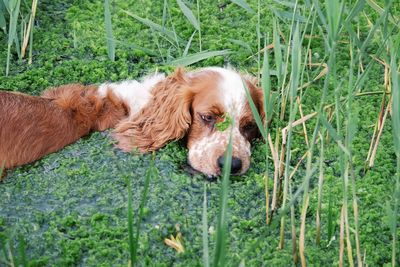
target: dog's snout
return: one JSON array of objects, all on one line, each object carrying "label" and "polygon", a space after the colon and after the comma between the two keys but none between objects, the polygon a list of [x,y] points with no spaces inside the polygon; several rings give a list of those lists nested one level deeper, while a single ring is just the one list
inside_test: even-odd
[{"label": "dog's snout", "polygon": [[[232,174],[236,174],[239,173],[242,167],[242,160],[236,157],[232,157],[231,168],[231,172]],[[224,156],[220,156],[217,161],[217,163],[221,171],[224,165]]]}]

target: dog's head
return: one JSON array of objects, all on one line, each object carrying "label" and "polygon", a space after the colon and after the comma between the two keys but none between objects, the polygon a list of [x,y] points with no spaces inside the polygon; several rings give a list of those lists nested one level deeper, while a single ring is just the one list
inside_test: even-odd
[{"label": "dog's head", "polygon": [[230,134],[232,134],[233,153],[231,173],[236,174],[243,174],[250,166],[250,141],[259,135],[259,131],[249,105],[246,93],[246,87],[256,106],[260,115],[264,118],[262,90],[256,86],[255,79],[249,76],[244,76],[230,69],[218,68],[207,68],[198,71],[186,73],[180,69],[156,85],[152,90],[152,97],[145,107],[131,119],[123,121],[117,126],[114,136],[118,142],[117,146],[126,151],[136,148],[143,152],[155,150],[165,145],[168,141],[180,139],[186,136],[189,152],[188,161],[193,168],[209,176],[220,175],[224,160],[224,154],[228,144]]}]

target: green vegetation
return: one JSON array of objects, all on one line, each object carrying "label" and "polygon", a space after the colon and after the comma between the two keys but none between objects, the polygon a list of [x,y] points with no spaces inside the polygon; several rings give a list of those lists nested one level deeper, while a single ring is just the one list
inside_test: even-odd
[{"label": "green vegetation", "polygon": [[[0,185],[0,266],[125,266],[129,263],[141,266],[291,266],[295,265],[324,266],[394,266],[400,262],[399,246],[400,160],[399,78],[400,54],[400,4],[396,0],[297,1],[223,0],[173,0],[37,1],[0,1],[0,89],[36,94],[49,87],[73,82],[90,83],[135,79],[155,70],[170,72],[179,64],[191,68],[229,65],[259,77],[265,96],[266,124],[255,114],[263,137],[253,144],[251,168],[244,176],[229,178],[226,171],[219,182],[207,182],[202,175],[192,175],[185,169],[187,152],[182,142],[173,142],[152,155],[126,154],[114,148],[108,131],[93,134],[35,163],[12,170]],[[227,116],[222,126],[224,131],[232,123]],[[23,56],[29,44],[29,59]]]}]

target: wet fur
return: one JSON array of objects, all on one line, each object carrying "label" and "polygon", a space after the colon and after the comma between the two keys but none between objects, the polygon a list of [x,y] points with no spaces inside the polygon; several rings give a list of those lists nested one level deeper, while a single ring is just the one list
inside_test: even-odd
[{"label": "wet fur", "polygon": [[0,165],[7,169],[35,161],[50,153],[57,151],[92,131],[101,131],[114,126],[120,120],[126,116],[128,112],[127,107],[116,98],[111,92],[104,98],[98,96],[96,87],[77,84],[70,84],[46,91],[40,97],[17,93],[0,91]]}]

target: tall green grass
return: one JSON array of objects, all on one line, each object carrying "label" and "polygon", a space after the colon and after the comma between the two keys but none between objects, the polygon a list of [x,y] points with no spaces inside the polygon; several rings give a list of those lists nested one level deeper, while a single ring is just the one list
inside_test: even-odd
[{"label": "tall green grass", "polygon": [[115,60],[115,44],[113,36],[112,25],[111,16],[110,5],[109,0],[104,0],[104,8],[105,24],[106,32],[107,50],[109,59],[113,61]]},{"label": "tall green grass", "polygon": [[387,203],[388,207],[392,206],[392,208],[388,209],[389,225],[392,236],[392,266],[394,267],[398,261],[398,251],[399,251],[397,247],[398,239],[397,233],[399,213],[400,199],[400,80],[399,67],[398,63],[400,59],[399,48],[400,50],[400,33],[391,40],[389,47],[390,55],[390,69],[391,73],[392,95],[392,119],[394,143],[395,150],[396,156],[396,162],[397,166],[396,169],[397,173],[395,179],[395,184],[393,192],[393,204]]},{"label": "tall green grass", "polygon": [[232,141],[232,131],[230,134],[229,141],[224,157],[224,162],[222,176],[221,187],[219,197],[220,197],[219,204],[219,209],[217,221],[216,234],[216,239],[214,251],[213,266],[225,266],[227,258],[227,238],[228,232],[227,209],[228,193],[229,189],[231,168],[233,148]]},{"label": "tall green grass", "polygon": [[[7,32],[7,48],[6,71],[6,76],[8,76],[10,71],[10,65],[12,57],[12,48],[14,45],[20,61],[24,58],[29,45],[28,65],[32,63],[33,40],[34,24],[38,4],[38,0],[32,0],[30,7],[27,1],[15,0],[10,0],[8,1],[0,1],[0,28]],[[22,5],[26,5],[24,9]]]},{"label": "tall green grass", "polygon": [[144,185],[138,208],[136,219],[136,223],[134,226],[133,217],[133,206],[131,182],[127,176],[126,181],[128,193],[128,227],[129,247],[130,257],[129,262],[129,266],[136,266],[137,262],[137,258],[139,243],[139,239],[141,228],[141,226],[144,214],[144,209],[148,199],[148,194],[149,190],[150,182],[155,180],[158,176],[158,172],[155,163],[155,154],[153,154],[150,163],[150,165],[146,171]]},{"label": "tall green grass", "polygon": [[[309,186],[315,181],[317,185],[315,237],[316,244],[329,243],[335,235],[336,211],[340,210],[338,265],[365,266],[360,237],[359,212],[359,200],[357,194],[355,166],[352,149],[357,131],[358,119],[354,103],[376,62],[375,58],[384,54],[389,38],[399,30],[398,17],[390,12],[394,0],[387,0],[382,7],[373,0],[341,1],[318,0],[294,1],[276,1],[269,9],[274,15],[271,28],[265,30],[261,22],[265,4],[257,0],[257,10],[244,0],[230,1],[257,17],[256,36],[257,76],[261,78],[261,86],[264,93],[264,122],[258,113],[247,89],[248,100],[264,141],[272,149],[266,152],[264,177],[266,205],[265,210],[267,224],[273,220],[272,214],[277,211],[280,222],[279,248],[284,249],[287,230],[287,214],[290,210],[290,219],[294,264],[299,259],[302,266],[308,265],[307,254],[307,226],[312,190]],[[235,52],[229,50],[211,51],[203,50],[201,28],[200,1],[196,1],[197,17],[187,1],[177,0],[178,6],[194,30],[190,37],[186,39],[176,32],[168,1],[164,1],[162,25],[127,11],[128,15],[152,29],[160,49],[160,41],[165,41],[180,53],[175,56],[159,54],[167,65],[188,66],[214,56],[225,56]],[[389,222],[392,235],[392,265],[396,264],[397,232],[397,223],[400,190],[399,167],[400,136],[398,78],[398,41],[390,43],[391,68],[393,129],[397,159],[397,176],[392,205],[388,205]],[[228,240],[226,211],[229,183],[229,171],[232,149],[231,140],[226,153],[220,196],[220,205],[212,266],[224,266],[227,262],[227,244]],[[333,145],[336,147],[342,192],[340,204],[335,201],[329,186],[324,185],[325,168],[324,163],[326,147]],[[303,100],[307,95],[307,88],[319,79],[323,79],[319,102],[314,102],[315,113],[304,115],[302,110]],[[294,128],[302,124],[306,147],[305,154],[293,168],[293,141],[297,133]],[[203,266],[210,266],[208,241],[207,200],[205,185],[202,219],[203,237]],[[368,6],[376,11],[376,19],[363,38],[359,33],[359,19]],[[345,44],[348,49],[348,74],[346,78],[338,75],[339,65],[343,65],[336,56]],[[311,47],[314,35],[319,36],[325,49],[324,54],[318,62],[314,62]],[[285,127],[278,130],[273,145],[269,123],[274,112]],[[303,159],[306,165],[300,183],[292,181]],[[378,34],[382,37],[373,56],[368,50],[376,41]],[[199,37],[199,49],[193,53],[192,41],[197,32]],[[230,40],[252,52],[252,45],[239,40]],[[269,188],[270,167],[274,169],[274,188]],[[272,32],[272,52],[268,51],[268,32]],[[322,202],[329,204],[325,215]],[[312,129],[306,125],[312,119]],[[275,107],[275,98],[279,106],[279,111]],[[270,156],[274,163],[272,167],[269,163]],[[310,140],[307,132],[313,133]],[[264,37],[264,48],[260,47]],[[309,69],[318,66],[314,72]]]},{"label": "tall green grass", "polygon": [[210,267],[209,250],[208,236],[208,232],[207,205],[207,192],[206,183],[204,183],[203,209],[202,214],[202,231],[203,251],[203,266],[205,267]]},{"label": "tall green grass", "polygon": [[[278,22],[274,19],[273,28],[274,55],[278,84],[281,89],[280,100],[281,106],[280,119],[284,119],[288,113],[287,139],[282,141],[281,159],[285,159],[284,172],[282,201],[281,212],[281,237],[280,248],[284,248],[285,219],[287,200],[292,208],[301,191],[303,195],[303,200],[301,208],[299,245],[299,253],[302,267],[307,265],[305,241],[306,224],[309,201],[309,191],[310,181],[318,167],[319,170],[316,241],[320,245],[321,235],[321,201],[323,194],[324,171],[323,164],[325,131],[336,142],[342,181],[343,185],[341,210],[339,266],[345,264],[344,254],[347,254],[347,263],[353,267],[355,259],[358,266],[363,266],[362,251],[359,235],[359,221],[358,200],[355,179],[355,168],[352,158],[352,146],[357,130],[358,119],[357,114],[353,109],[353,101],[363,85],[374,62],[369,59],[366,70],[354,69],[357,65],[360,69],[360,60],[366,56],[365,48],[370,46],[375,37],[378,30],[386,29],[386,35],[380,45],[377,54],[381,54],[389,35],[394,31],[394,27],[387,29],[384,18],[394,18],[389,14],[392,1],[386,1],[386,7],[382,9],[376,22],[371,28],[365,40],[361,41],[350,25],[353,19],[358,16],[364,8],[365,1],[358,1],[349,7],[345,1],[326,1],[322,4],[318,1],[306,1],[307,5],[311,11],[315,10],[318,18],[317,22],[313,19],[311,23],[312,29],[316,25],[325,42],[328,72],[324,79],[320,102],[316,104],[317,115],[310,146],[307,151],[306,173],[301,186],[295,194],[291,194],[292,182],[288,180],[291,157],[291,128],[297,114],[298,107],[294,100],[297,90],[300,86],[296,82],[302,83],[307,56],[305,56],[303,66],[300,65],[300,54],[303,49],[301,44],[306,32],[299,38],[300,28],[306,29],[305,24],[299,24],[295,19],[297,1],[293,6],[292,21],[289,33],[289,40],[292,40],[292,29],[294,29],[293,42],[288,45],[292,50],[285,54],[286,59],[284,64],[278,32]],[[349,47],[349,71],[348,80],[338,79],[337,70],[339,63],[336,57],[339,42],[343,42],[343,38],[348,39]],[[326,117],[327,95],[334,94],[334,125]],[[332,202],[329,196],[328,233],[329,241],[333,234],[333,223],[334,218],[331,206]],[[315,146],[316,142],[321,142],[319,160],[315,163]],[[391,226],[393,237],[393,252],[396,247],[395,224],[391,220]],[[398,216],[397,205],[395,201],[392,218]],[[296,247],[296,234],[292,229],[293,247]],[[343,110],[343,94],[345,97],[344,114],[338,110]],[[392,63],[396,62],[397,56],[392,56]],[[349,209],[354,211],[350,220]],[[349,198],[352,202],[352,209],[348,204]],[[347,83],[347,91],[341,88]],[[310,43],[304,54],[308,54]],[[299,79],[299,72],[302,68],[301,79]],[[392,66],[392,70],[397,70],[397,66]],[[358,73],[356,77],[352,76],[354,72]],[[290,83],[286,85],[288,75]],[[398,195],[395,189],[394,198]],[[289,54],[293,60],[289,62]],[[286,105],[287,98],[290,106]],[[297,257],[293,251],[295,261]],[[290,63],[291,69],[287,71]],[[398,88],[398,84],[392,86]]]},{"label": "tall green grass", "polygon": [[9,27],[8,32],[7,51],[7,55],[6,72],[6,76],[8,76],[9,72],[10,63],[11,51],[11,47],[15,41],[16,43],[17,41],[17,25],[19,13],[20,5],[21,4],[20,0],[11,0],[13,1],[4,2],[4,3],[9,14]]},{"label": "tall green grass", "polygon": [[[233,52],[228,49],[226,49],[215,51],[211,51],[207,50],[203,51],[202,46],[202,41],[200,17],[200,4],[199,0],[196,2],[197,12],[197,17],[185,2],[181,0],[177,0],[177,4],[185,17],[195,30],[191,36],[186,40],[176,32],[173,21],[170,14],[168,1],[164,1],[162,24],[159,24],[149,19],[141,17],[129,11],[124,11],[125,13],[153,30],[157,40],[157,46],[160,48],[158,37],[159,36],[170,44],[175,49],[180,53],[177,55],[169,55],[167,60],[163,60],[167,65],[180,66],[187,66],[212,57],[220,56],[224,56]],[[199,51],[195,53],[189,54],[193,38],[197,32],[199,36]],[[163,59],[166,58],[159,48],[159,54]],[[168,21],[171,26],[171,30],[167,28]]]}]

